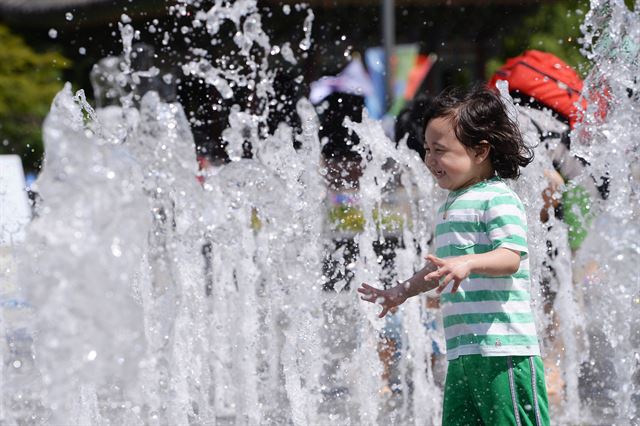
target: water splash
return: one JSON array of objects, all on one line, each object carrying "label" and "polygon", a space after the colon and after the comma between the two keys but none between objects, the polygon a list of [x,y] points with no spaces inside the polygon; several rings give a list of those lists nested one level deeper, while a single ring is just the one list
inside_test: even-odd
[{"label": "water splash", "polygon": [[595,179],[598,185],[606,185],[608,196],[606,200],[599,200],[593,207],[598,214],[591,231],[576,259],[576,263],[582,271],[580,284],[584,291],[586,308],[592,313],[586,325],[590,343],[589,362],[584,366],[585,386],[589,391],[585,396],[596,422],[606,418],[621,424],[635,424],[640,416],[640,344],[638,306],[639,285],[637,271],[632,263],[640,253],[637,243],[640,208],[640,191],[638,167],[640,156],[640,124],[637,113],[640,108],[640,81],[637,77],[640,71],[640,5],[636,2],[635,9],[631,10],[621,1],[608,2],[593,0],[582,27],[584,35],[583,51],[593,65],[586,79],[583,94],[588,104],[583,121],[573,132],[579,151],[589,162],[582,180]]},{"label": "water splash", "polygon": [[303,24],[304,38],[300,41],[299,46],[303,51],[309,50],[311,46],[311,38],[312,26],[315,16],[312,9],[307,9],[307,16]]},{"label": "water splash", "polygon": [[35,351],[42,375],[43,397],[57,422],[76,417],[77,399],[90,394],[98,387],[103,400],[118,401],[128,391],[145,348],[142,311],[134,296],[131,284],[139,270],[139,260],[145,250],[147,231],[149,227],[148,206],[142,194],[142,173],[136,161],[120,146],[101,136],[96,114],[88,113],[81,91],[74,97],[68,84],[56,97],[44,127],[44,141],[48,154],[42,171],[35,185],[44,203],[29,228],[26,253],[21,270],[23,286],[38,313],[36,327],[38,334]]},{"label": "water splash", "polygon": [[[37,314],[34,369],[24,369],[30,384],[14,380],[3,388],[2,423],[149,424],[155,425],[222,424],[439,424],[442,396],[431,361],[436,332],[423,327],[434,318],[421,295],[401,308],[404,333],[397,396],[390,399],[381,394],[381,365],[376,352],[383,322],[376,319],[374,307],[360,303],[345,279],[339,292],[324,291],[323,258],[345,256],[323,215],[326,194],[316,112],[307,100],[297,101],[300,131],[282,123],[270,134],[265,125],[274,91],[267,58],[275,51],[262,27],[256,1],[220,1],[201,11],[196,1],[182,0],[171,9],[176,16],[192,19],[182,34],[203,31],[214,40],[226,22],[236,29],[233,40],[245,65],[240,69],[204,50],[190,49],[196,59],[182,65],[183,73],[200,77],[230,100],[241,87],[257,99],[257,107],[241,104],[232,107],[224,135],[232,162],[208,171],[203,188],[197,185],[194,141],[182,107],[151,92],[137,99],[132,96],[139,79],[160,77],[154,69],[134,70],[130,63],[136,31],[122,18],[124,65],[113,77],[120,105],[105,104],[93,111],[81,91],[74,95],[68,85],[55,99],[44,127],[46,162],[36,186],[43,200],[23,248],[19,280]],[[575,263],[587,265],[596,258],[600,267],[583,281],[591,314],[589,322],[574,313],[580,310],[568,261],[559,265],[558,304],[568,356],[562,360],[567,384],[563,424],[581,418],[580,399],[589,399],[593,417],[632,423],[637,411],[637,287],[610,284],[638,282],[628,260],[637,257],[638,172],[627,160],[638,157],[637,120],[632,117],[637,108],[637,55],[627,40],[637,40],[638,19],[620,3],[594,1],[585,22],[585,49],[595,66],[586,83],[589,107],[575,137],[589,163],[584,178],[609,175],[611,199],[594,207],[602,214],[595,223],[609,233],[591,232]],[[353,242],[352,283],[412,275],[428,250],[434,214],[441,196],[419,158],[401,142],[397,148],[385,137],[381,126],[364,115],[362,123],[344,122],[362,141],[352,148],[362,170],[356,201],[365,218],[362,232],[341,236]],[[514,187],[528,207],[532,271],[540,271],[549,238],[565,260],[570,259],[565,225],[552,218],[552,234],[538,220],[543,169],[552,167],[534,128],[522,114],[518,119],[527,141],[539,154]],[[591,336],[589,362],[600,363],[613,352],[620,363],[611,367],[615,377],[610,388],[585,396],[580,393],[579,325],[583,323]],[[300,50],[310,48],[313,12],[308,8]],[[551,321],[542,311],[540,291],[533,290],[539,331]],[[296,60],[292,47],[284,44],[279,51],[288,63]],[[396,259],[391,266],[381,266],[381,246]],[[606,115],[597,107],[600,97],[606,98]],[[390,227],[384,218],[400,218]],[[605,95],[595,90],[607,82]],[[611,401],[612,406],[597,407],[601,401]]]}]

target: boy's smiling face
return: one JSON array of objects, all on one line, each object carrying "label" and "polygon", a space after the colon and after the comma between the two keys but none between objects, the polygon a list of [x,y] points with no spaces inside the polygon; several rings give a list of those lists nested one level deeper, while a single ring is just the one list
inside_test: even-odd
[{"label": "boy's smiling face", "polygon": [[429,121],[425,133],[425,145],[426,153],[424,161],[427,167],[435,178],[439,186],[450,191],[459,190],[491,176],[492,170],[487,171],[488,149],[478,152],[462,144],[457,138],[450,117],[438,117]]}]

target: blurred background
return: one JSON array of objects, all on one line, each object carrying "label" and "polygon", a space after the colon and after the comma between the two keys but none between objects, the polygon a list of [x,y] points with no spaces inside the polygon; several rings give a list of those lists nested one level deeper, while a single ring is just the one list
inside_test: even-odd
[{"label": "blurred background", "polygon": [[[395,116],[409,99],[419,91],[436,93],[446,86],[485,81],[509,57],[515,56],[527,49],[538,49],[554,54],[584,75],[588,67],[579,50],[580,24],[589,2],[577,0],[546,1],[522,0],[411,0],[382,1],[352,0],[312,0],[307,2],[315,14],[311,46],[295,63],[279,67],[280,55],[272,55],[270,69],[279,69],[275,89],[287,94],[288,103],[269,118],[273,122],[285,121],[295,125],[294,105],[297,98],[310,95],[310,84],[322,77],[337,75],[354,60],[362,61],[373,83],[374,96],[327,96],[322,111],[335,116],[351,115],[357,120],[365,102],[371,115],[378,119],[385,111]],[[42,156],[41,125],[53,97],[67,80],[77,89],[84,88],[93,104],[90,77],[92,66],[106,56],[121,55],[122,45],[117,23],[125,12],[140,33],[137,42],[152,46],[155,65],[177,76],[175,96],[186,109],[200,154],[213,160],[223,157],[221,134],[227,123],[228,109],[234,101],[221,99],[214,88],[176,71],[188,48],[200,45],[211,48],[209,40],[185,37],[169,9],[174,2],[151,0],[124,1],[112,0],[0,0],[0,154],[19,154],[30,183],[40,168]],[[280,45],[302,32],[307,9],[293,1],[259,1],[265,30],[274,45]],[[377,55],[383,59],[385,9],[392,37],[386,40],[397,46],[391,65],[397,93],[386,97],[380,90],[380,80],[384,81],[384,65],[376,61]],[[341,121],[328,118],[322,132],[333,140],[341,130]],[[230,34],[213,48],[221,57],[235,48]],[[339,146],[329,146],[330,150],[340,150]]]}]

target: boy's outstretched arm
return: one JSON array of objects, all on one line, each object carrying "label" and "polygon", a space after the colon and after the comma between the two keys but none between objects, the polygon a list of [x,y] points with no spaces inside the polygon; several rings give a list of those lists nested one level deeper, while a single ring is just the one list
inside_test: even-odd
[{"label": "boy's outstretched arm", "polygon": [[419,271],[407,281],[398,283],[395,287],[385,290],[376,288],[364,283],[357,290],[361,295],[361,299],[373,303],[378,303],[382,305],[383,309],[378,316],[382,318],[393,308],[403,303],[409,298],[417,295],[423,292],[431,290],[438,286],[438,280],[427,280],[427,276],[432,272],[436,271],[437,266],[428,261],[426,266]]},{"label": "boy's outstretched arm", "polygon": [[476,273],[489,276],[501,276],[514,274],[518,271],[520,264],[520,256],[519,252],[505,248],[498,248],[486,253],[460,256],[443,259],[432,255],[426,256],[428,260],[437,266],[437,270],[427,275],[424,280],[435,280],[440,283],[436,293],[440,293],[446,288],[449,283],[453,282],[452,293],[456,292],[461,282],[471,274]]}]

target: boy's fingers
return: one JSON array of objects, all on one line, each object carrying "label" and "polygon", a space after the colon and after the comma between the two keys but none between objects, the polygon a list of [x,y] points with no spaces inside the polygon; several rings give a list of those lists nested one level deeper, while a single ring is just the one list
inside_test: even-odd
[{"label": "boy's fingers", "polygon": [[427,260],[433,263],[437,266],[441,266],[444,264],[443,260],[431,254],[427,256],[426,259]]},{"label": "boy's fingers", "polygon": [[441,293],[447,286],[452,279],[453,278],[452,274],[448,274],[442,281],[438,287],[437,292],[437,293]]},{"label": "boy's fingers", "polygon": [[362,297],[364,301],[365,300],[371,301],[375,300],[376,296],[374,294],[368,293],[361,293],[361,299]]},{"label": "boy's fingers", "polygon": [[369,298],[367,299],[375,300],[379,299],[381,297],[380,292],[376,291],[369,291],[361,293],[363,296]]},{"label": "boy's fingers", "polygon": [[444,268],[443,268],[428,274],[424,277],[425,281],[437,280],[438,279],[448,272],[448,269]]},{"label": "boy's fingers", "polygon": [[451,268],[447,266],[443,266],[445,267],[439,267],[439,269],[435,271],[430,273],[429,275],[431,275],[430,280],[433,279],[439,280],[451,272]]},{"label": "boy's fingers", "polygon": [[381,295],[376,295],[375,299],[375,303],[377,303],[381,305],[384,305],[386,301],[386,297]]},{"label": "boy's fingers", "polygon": [[461,283],[461,280],[454,280],[454,284],[453,284],[451,292],[454,293],[456,293]]},{"label": "boy's fingers", "polygon": [[365,283],[363,283],[362,286],[357,289],[358,292],[364,294],[373,294],[379,291],[375,288]]},{"label": "boy's fingers", "polygon": [[389,309],[389,308],[385,306],[378,316],[380,318],[382,318],[388,313]]}]

